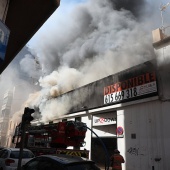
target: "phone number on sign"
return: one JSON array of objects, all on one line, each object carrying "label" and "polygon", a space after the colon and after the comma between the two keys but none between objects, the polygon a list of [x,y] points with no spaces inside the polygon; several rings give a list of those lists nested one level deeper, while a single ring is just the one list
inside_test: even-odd
[{"label": "phone number on sign", "polygon": [[137,89],[136,87],[129,89],[120,91],[118,92],[109,94],[104,96],[104,104],[106,104],[119,101],[126,99],[132,98],[138,96]]},{"label": "phone number on sign", "polygon": [[121,101],[127,99],[133,98],[139,96],[148,94],[152,93],[157,92],[157,86],[156,82],[150,82],[152,83],[143,84],[145,85],[138,86],[131,88],[116,92],[108,94],[104,96],[104,104],[108,104],[109,103]]}]

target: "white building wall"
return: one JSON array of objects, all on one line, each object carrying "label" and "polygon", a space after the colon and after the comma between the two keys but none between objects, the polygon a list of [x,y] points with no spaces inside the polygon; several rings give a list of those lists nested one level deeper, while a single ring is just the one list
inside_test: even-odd
[{"label": "white building wall", "polygon": [[[123,138],[118,138],[117,142],[119,150],[124,157],[126,162],[123,166],[123,170],[130,170],[169,170],[170,168],[170,160],[169,162],[170,154],[170,145],[169,147],[170,139],[170,131],[169,133],[170,125],[169,121],[170,119],[170,114],[168,114],[170,107],[169,102],[152,101],[150,102],[133,105],[128,106],[117,110],[117,126],[122,126],[125,130]],[[136,135],[136,138],[133,136]]]},{"label": "white building wall", "polygon": [[[126,136],[125,132],[123,132],[123,137],[119,137],[117,140],[117,146],[121,154],[125,159],[126,161],[126,155],[125,150],[126,150],[125,146],[126,146],[125,144],[126,140],[123,140],[126,138],[125,134]],[[122,110],[120,109],[117,113],[117,127],[119,127],[119,126],[123,128],[124,131],[125,131],[124,116],[124,110]],[[122,169],[123,169],[125,168],[125,164],[122,164]]]},{"label": "white building wall", "polygon": [[[86,143],[85,147],[80,148],[82,149],[85,149],[91,151],[91,137],[92,135],[91,131],[87,129],[86,135],[85,139]],[[92,127],[92,115],[87,115],[89,116],[85,116],[81,117],[81,121],[85,123],[86,123],[87,127],[91,129]],[[89,152],[89,159],[91,159],[91,152]]]},{"label": "white building wall", "polygon": [[167,102],[163,102],[162,105],[161,110],[163,114],[162,115],[160,120],[160,124],[162,125],[159,130],[160,130],[160,137],[158,141],[160,144],[160,139],[162,142],[162,149],[163,147],[162,154],[162,159],[163,157],[162,161],[164,165],[164,169],[166,170],[170,169],[170,160],[169,162],[170,154],[170,130],[169,132],[170,126],[170,116],[169,112],[170,108],[170,103],[168,100]]}]

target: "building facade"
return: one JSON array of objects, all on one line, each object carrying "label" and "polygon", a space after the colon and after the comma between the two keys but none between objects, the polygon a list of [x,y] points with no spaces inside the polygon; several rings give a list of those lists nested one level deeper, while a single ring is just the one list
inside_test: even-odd
[{"label": "building facade", "polygon": [[0,115],[0,146],[1,146],[5,147],[8,139],[8,135],[7,137],[9,123],[11,110],[11,106],[13,98],[13,92],[8,90],[4,95],[3,100],[3,102]]},{"label": "building facade", "polygon": [[[169,114],[170,106],[170,83],[169,64],[161,66],[159,66],[155,60],[144,63],[120,72],[84,86],[64,94],[60,97],[66,96],[71,99],[69,104],[73,105],[68,114],[61,117],[57,120],[70,120],[81,121],[87,124],[88,129],[85,140],[86,142],[85,146],[79,149],[86,149],[90,151],[90,159],[94,160],[99,166],[103,167],[108,164],[108,160],[116,147],[125,158],[125,164],[123,164],[123,170],[170,170],[170,164],[169,160],[170,154],[170,134],[169,130],[170,126],[169,120],[170,116]],[[12,133],[15,126],[11,120],[8,134]]]},{"label": "building facade", "polygon": [[[149,61],[105,78],[64,94],[71,98],[72,106],[73,106],[69,113],[60,119],[75,120],[80,120],[88,124],[86,125],[93,131],[87,131],[86,139],[86,145],[84,148],[90,150],[90,158],[103,167],[107,162],[107,158],[112,154],[114,149],[118,148],[120,152],[125,158],[125,164],[123,164],[123,170],[170,170],[170,164],[169,160],[170,154],[170,134],[169,130],[170,126],[169,122],[170,114],[169,116],[170,105],[169,101],[170,97],[170,93],[169,89],[170,83],[170,78],[168,66],[164,65],[163,67],[159,66],[156,61]],[[99,139],[101,138],[106,148],[106,151]],[[78,100],[80,103],[73,102]]]},{"label": "building facade", "polygon": [[[13,115],[21,109],[21,107],[27,99],[30,93],[32,93],[38,90],[39,88],[39,86],[35,86],[32,82],[24,82],[20,84],[16,84],[12,89],[13,90],[9,90],[4,94],[2,102],[3,100],[3,102],[0,115],[0,146],[5,147],[14,147],[14,144],[12,144],[12,138],[14,133],[15,127],[21,120],[21,117],[16,117],[19,115],[16,115],[14,119]],[[23,92],[24,90],[24,94]]]}]

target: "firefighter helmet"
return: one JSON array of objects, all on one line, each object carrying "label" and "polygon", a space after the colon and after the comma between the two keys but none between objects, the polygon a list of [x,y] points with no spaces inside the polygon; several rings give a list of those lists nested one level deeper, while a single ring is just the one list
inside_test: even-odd
[{"label": "firefighter helmet", "polygon": [[120,152],[117,148],[116,150],[115,148],[114,153],[120,153]]}]

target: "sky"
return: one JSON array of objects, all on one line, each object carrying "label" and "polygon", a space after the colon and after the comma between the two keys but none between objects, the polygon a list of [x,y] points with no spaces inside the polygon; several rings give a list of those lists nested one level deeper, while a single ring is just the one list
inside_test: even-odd
[{"label": "sky", "polygon": [[[39,75],[39,79],[38,79],[41,90],[34,93],[25,101],[24,106],[36,109],[40,113],[41,121],[49,121],[55,119],[61,115],[66,114],[72,106],[70,106],[70,98],[66,97],[59,100],[57,97],[72,90],[92,82],[103,78],[133,66],[157,57],[152,45],[152,30],[161,27],[161,19],[159,7],[162,1],[148,0],[140,0],[136,1],[132,4],[128,4],[128,9],[117,10],[117,6],[110,0],[96,0],[76,1],[61,0],[61,5],[28,43],[30,53],[23,56],[20,62],[21,70],[30,77],[34,75]],[[165,24],[170,23],[168,16],[170,9],[164,12],[165,18]],[[35,70],[35,59],[39,65],[39,69]],[[19,111],[16,115],[17,118],[22,112]],[[164,1],[165,5],[169,1]],[[169,52],[169,48],[165,49]]]}]

